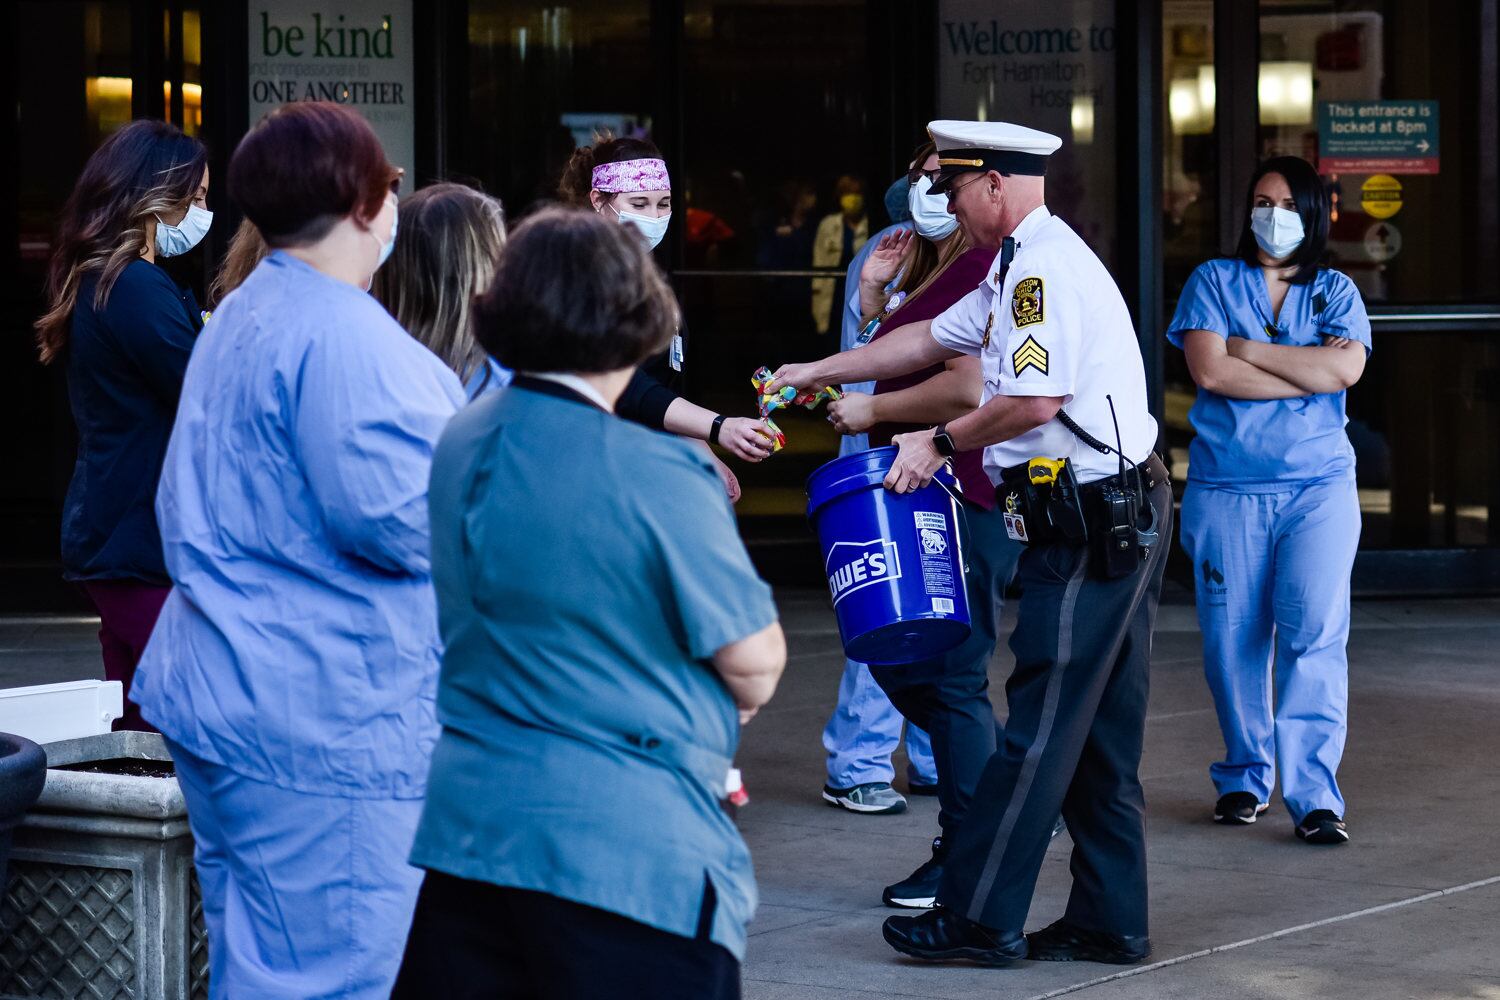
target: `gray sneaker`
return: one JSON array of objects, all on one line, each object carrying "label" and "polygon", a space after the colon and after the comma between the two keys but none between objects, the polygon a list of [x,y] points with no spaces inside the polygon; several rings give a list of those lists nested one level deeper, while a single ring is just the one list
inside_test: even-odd
[{"label": "gray sneaker", "polygon": [[827,785],[823,786],[822,799],[831,806],[843,808],[857,813],[870,814],[895,814],[904,812],[907,806],[906,799],[887,782],[865,783],[842,789]]}]

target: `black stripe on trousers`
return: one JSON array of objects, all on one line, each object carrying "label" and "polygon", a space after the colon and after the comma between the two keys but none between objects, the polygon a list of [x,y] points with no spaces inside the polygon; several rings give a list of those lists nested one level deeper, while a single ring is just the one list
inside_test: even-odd
[{"label": "black stripe on trousers", "polygon": [[[1016,823],[1027,804],[1039,766],[1053,732],[1064,680],[1073,659],[1073,634],[1077,602],[1087,579],[1089,552],[1080,548],[1075,554],[1076,562],[1066,586],[1057,617],[1057,656],[1049,674],[1035,735],[1022,761],[1014,787],[966,909],[966,917],[980,923],[1010,844]],[[1133,591],[1124,613],[1114,624],[1114,632],[1102,662],[1114,670],[1126,636],[1140,609],[1140,602],[1166,555],[1166,544],[1159,544],[1138,570]],[[1170,492],[1160,486],[1153,493],[1161,493],[1170,524]]]}]

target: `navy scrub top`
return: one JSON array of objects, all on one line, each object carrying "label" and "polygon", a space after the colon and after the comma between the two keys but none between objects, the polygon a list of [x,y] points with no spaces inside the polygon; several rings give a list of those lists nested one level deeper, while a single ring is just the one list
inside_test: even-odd
[{"label": "navy scrub top", "polygon": [[141,258],[124,267],[102,308],[94,307],[97,273],[82,278],[72,319],[67,356],[67,388],[79,439],[75,466],[65,500],[62,523],[62,561],[66,579],[132,579],[165,586],[168,579],[153,505],[187,364],[203,319],[191,291],[179,287],[158,265]]}]

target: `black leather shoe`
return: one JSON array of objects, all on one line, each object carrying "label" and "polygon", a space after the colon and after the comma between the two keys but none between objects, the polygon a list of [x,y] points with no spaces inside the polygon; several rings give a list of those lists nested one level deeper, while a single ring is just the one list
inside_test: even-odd
[{"label": "black leather shoe", "polygon": [[1086,929],[1060,920],[1042,930],[1026,936],[1030,958],[1040,961],[1084,961],[1125,965],[1136,964],[1149,957],[1151,950],[1149,936],[1126,936]]},{"label": "black leather shoe", "polygon": [[989,967],[1002,967],[1027,957],[1027,939],[1019,932],[1004,932],[992,930],[940,907],[916,917],[890,917],[883,924],[883,937],[894,949],[907,956],[933,962],[966,961]]}]

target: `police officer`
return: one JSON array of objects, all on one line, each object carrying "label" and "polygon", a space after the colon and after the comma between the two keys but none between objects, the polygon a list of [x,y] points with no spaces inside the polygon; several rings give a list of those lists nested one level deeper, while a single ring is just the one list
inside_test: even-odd
[{"label": "police officer", "polygon": [[[1143,362],[1127,309],[1108,270],[1078,235],[1044,206],[1046,158],[1062,144],[1057,136],[1006,123],[941,121],[930,124],[942,168],[936,185],[974,242],[999,250],[987,281],[934,320],[910,325],[854,352],[778,371],[779,382],[801,387],[898,376],[965,353],[981,357],[985,381],[981,408],[945,425],[896,437],[899,452],[884,486],[900,493],[922,488],[953,451],[985,446],[985,468],[1005,505],[1009,534],[1027,545],[1017,572],[1023,592],[1011,645],[1016,665],[1006,688],[1009,712],[1003,741],[983,771],[969,811],[953,837],[934,911],[885,921],[884,937],[898,952],[931,961],[962,960],[1001,967],[1021,958],[1137,963],[1148,955],[1143,796],[1137,773],[1143,740],[1149,652],[1172,518],[1170,484],[1154,447],[1158,427],[1148,411]],[[1072,891],[1064,918],[1027,937],[1022,926],[1059,809],[1074,839]]]}]

